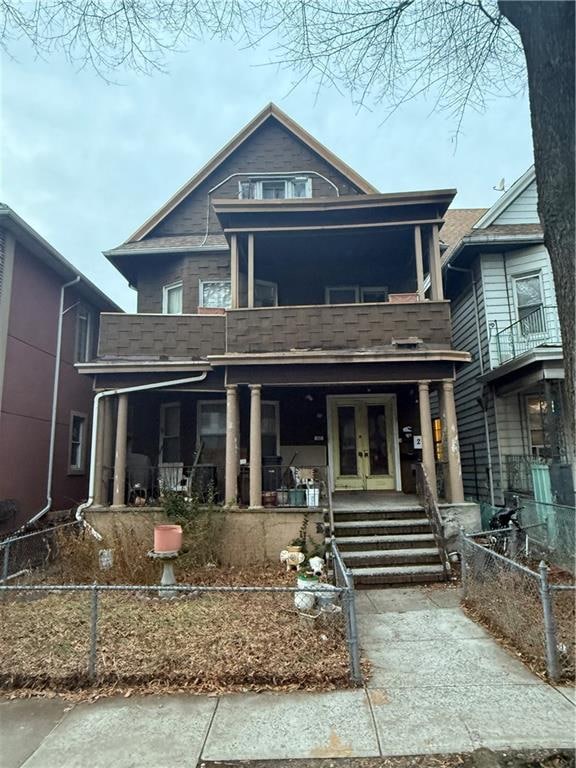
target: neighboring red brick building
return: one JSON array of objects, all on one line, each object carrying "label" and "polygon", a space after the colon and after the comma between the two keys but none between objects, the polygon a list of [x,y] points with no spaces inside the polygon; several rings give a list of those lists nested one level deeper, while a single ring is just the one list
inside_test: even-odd
[{"label": "neighboring red brick building", "polygon": [[[99,332],[99,312],[104,311],[120,311],[118,307],[7,206],[0,204],[0,501],[13,498],[18,504],[19,512],[4,509],[0,517],[0,533],[6,533],[31,519],[48,505],[47,496],[51,494],[51,509],[65,509],[73,506],[87,497],[92,398],[92,382],[77,374],[73,363],[92,359]],[[48,484],[48,474],[56,357],[58,351],[59,307],[63,295],[62,331],[51,493]],[[62,286],[78,278],[77,282],[62,290]]]}]

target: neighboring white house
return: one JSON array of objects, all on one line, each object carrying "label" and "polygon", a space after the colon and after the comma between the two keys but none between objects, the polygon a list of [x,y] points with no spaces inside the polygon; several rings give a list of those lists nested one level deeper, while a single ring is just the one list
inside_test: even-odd
[{"label": "neighboring white house", "polygon": [[[564,370],[560,331],[551,266],[538,216],[535,173],[533,166],[507,190],[489,210],[476,212],[476,221],[467,232],[449,242],[443,261],[443,274],[447,298],[452,299],[453,345],[472,352],[473,362],[458,372],[455,389],[465,491],[466,496],[502,503],[507,492],[533,495],[534,464],[549,466],[551,489],[555,498],[564,503],[575,504],[571,471],[566,462],[566,447],[562,424]],[[457,224],[464,212],[448,211],[447,233],[459,231]]]}]

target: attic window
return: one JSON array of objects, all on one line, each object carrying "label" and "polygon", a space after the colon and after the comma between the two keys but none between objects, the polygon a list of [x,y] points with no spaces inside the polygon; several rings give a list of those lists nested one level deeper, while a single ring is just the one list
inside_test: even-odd
[{"label": "attic window", "polygon": [[263,200],[276,199],[284,199],[307,198],[312,197],[312,186],[310,177],[302,176],[297,176],[288,178],[277,177],[257,178],[239,181],[239,199],[259,199]]}]

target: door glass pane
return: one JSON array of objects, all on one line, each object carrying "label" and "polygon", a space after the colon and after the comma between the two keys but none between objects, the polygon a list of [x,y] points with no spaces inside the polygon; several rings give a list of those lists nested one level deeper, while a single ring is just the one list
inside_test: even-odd
[{"label": "door glass pane", "polygon": [[226,405],[225,401],[216,401],[212,403],[203,403],[200,405],[199,420],[199,439],[202,445],[202,451],[200,457],[200,463],[214,464],[222,466],[225,462],[226,420]]},{"label": "door glass pane", "polygon": [[339,459],[340,475],[358,475],[357,462],[356,431],[356,410],[354,406],[342,406],[337,408],[339,447]]},{"label": "door glass pane", "polygon": [[370,475],[389,475],[389,466],[387,444],[387,435],[386,408],[384,404],[367,405],[370,465]]}]

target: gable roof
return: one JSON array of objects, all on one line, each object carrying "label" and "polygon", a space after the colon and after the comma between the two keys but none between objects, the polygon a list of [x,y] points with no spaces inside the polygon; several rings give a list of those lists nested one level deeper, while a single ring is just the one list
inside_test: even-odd
[{"label": "gable roof", "polygon": [[140,227],[130,236],[126,242],[141,240],[156,226],[215,170],[251,135],[268,120],[272,118],[277,121],[311,149],[335,168],[364,193],[369,194],[378,193],[378,190],[328,149],[273,103],[270,103],[260,112],[215,155],[160,208]]},{"label": "gable roof", "polygon": [[448,246],[443,255],[443,261],[446,261],[463,236],[469,233],[475,223],[486,213],[488,209],[482,208],[473,208],[453,209],[449,208],[444,215],[444,223],[440,231],[440,239]]},{"label": "gable roof", "polygon": [[0,203],[0,227],[6,227],[18,241],[64,280],[68,281],[80,276],[77,289],[86,299],[91,301],[105,311],[118,312],[124,311],[62,255],[11,208],[4,203]]},{"label": "gable roof", "polygon": [[513,183],[511,187],[507,190],[475,225],[474,229],[482,229],[491,225],[502,213],[507,208],[526,190],[535,179],[535,168],[533,164],[522,176]]}]

